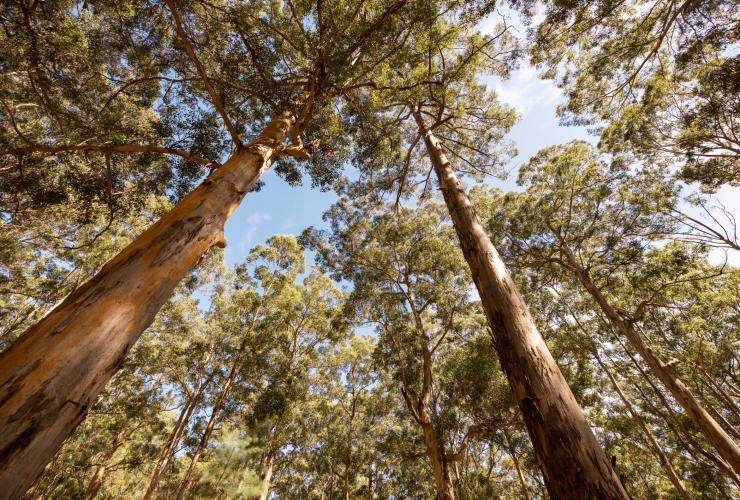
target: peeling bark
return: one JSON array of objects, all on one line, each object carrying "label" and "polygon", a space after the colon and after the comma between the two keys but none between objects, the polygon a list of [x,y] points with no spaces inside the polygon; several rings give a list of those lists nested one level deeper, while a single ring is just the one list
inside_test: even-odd
[{"label": "peeling bark", "polygon": [[521,411],[549,492],[553,499],[599,498],[604,499],[625,499],[628,495],[605,453],[598,443],[566,381],[549,351],[503,262],[481,224],[470,201],[442,150],[438,140],[425,124],[419,110],[414,108],[413,113],[423,138],[467,262],[469,266],[494,337],[499,358]]},{"label": "peeling bark", "polygon": [[211,246],[224,246],[223,226],[246,194],[282,151],[282,145],[295,118],[287,112],[273,120],[256,139],[236,153],[168,213],[104,266],[100,272],[73,292],[0,355],[0,482],[3,486],[0,499],[19,498],[38,476],[64,440],[85,417],[88,409],[115,372],[121,367],[131,347],[150,323],[178,283]]}]

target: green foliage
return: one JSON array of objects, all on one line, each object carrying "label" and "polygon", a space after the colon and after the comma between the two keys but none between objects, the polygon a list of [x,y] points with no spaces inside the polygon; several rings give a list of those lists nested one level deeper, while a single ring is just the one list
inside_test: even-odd
[{"label": "green foliage", "polygon": [[530,50],[533,62],[543,68],[545,76],[553,78],[566,93],[567,101],[559,110],[566,123],[590,124],[602,127],[602,146],[611,151],[629,151],[646,161],[667,160],[680,165],[679,177],[689,181],[699,181],[705,189],[715,189],[723,184],[737,185],[739,144],[736,132],[740,98],[738,83],[738,57],[735,50],[738,38],[737,2],[717,0],[700,2],[654,1],[627,1],[590,1],[548,2],[544,19],[532,28]]}]

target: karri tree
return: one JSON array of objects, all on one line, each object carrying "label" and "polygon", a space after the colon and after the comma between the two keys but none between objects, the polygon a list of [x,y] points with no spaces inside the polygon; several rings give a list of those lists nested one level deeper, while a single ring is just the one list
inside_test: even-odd
[{"label": "karri tree", "polygon": [[[204,3],[153,5],[136,3],[78,7],[71,2],[50,11],[21,2],[11,7],[9,15],[18,28],[28,30],[30,51],[12,59],[8,77],[19,87],[43,81],[29,107],[13,101],[3,118],[11,125],[3,155],[21,160],[18,176],[32,166],[23,163],[30,157],[71,154],[171,153],[186,160],[216,169],[168,213],[104,266],[100,272],[76,290],[2,354],[0,373],[0,479],[7,487],[2,495],[22,495],[68,434],[83,419],[89,407],[180,280],[212,246],[224,246],[223,223],[276,159],[288,156],[306,160],[315,142],[303,146],[302,136],[313,122],[316,140],[332,126],[331,96],[351,77],[369,72],[378,59],[393,56],[392,42],[414,25],[411,13],[403,22],[395,22],[407,1],[364,4],[352,9],[341,3],[307,2],[284,10],[270,1],[218,6]],[[60,103],[47,99],[49,86],[55,85],[43,63],[52,68],[57,55],[50,48],[43,61],[40,49],[54,42],[35,37],[34,25],[59,26],[72,25],[80,43],[105,45],[93,73],[116,75],[114,81],[93,79],[90,87],[74,84],[82,101],[71,100],[62,106],[91,115],[92,125],[82,118],[55,116]],[[138,116],[142,106],[148,107],[150,119],[160,106],[162,131],[151,136],[163,142],[143,145],[139,129],[132,131],[133,144],[125,134],[117,135],[117,126]],[[205,138],[219,142],[211,161],[163,143],[186,140],[196,151]],[[130,102],[137,114],[122,111],[106,124],[94,121],[119,100]],[[213,121],[191,132],[187,113],[201,114],[204,107]],[[317,153],[312,164],[315,179],[327,174],[327,154]],[[339,141],[327,141],[329,156],[340,157],[344,136],[333,134]],[[97,24],[96,19],[123,15],[123,23]],[[295,181],[296,169],[286,162],[285,173]],[[26,133],[26,126],[36,125],[35,134]],[[80,77],[70,68],[69,76]]]},{"label": "karri tree", "polygon": [[[403,66],[387,68],[381,81],[369,80],[351,91],[363,106],[374,106],[382,112],[366,125],[369,134],[378,138],[363,154],[364,171],[378,190],[395,190],[397,201],[422,186],[422,192],[428,191],[430,175],[436,177],[493,334],[499,359],[511,386],[529,432],[550,493],[555,497],[596,496],[607,498],[624,498],[626,493],[590,427],[497,250],[479,220],[458,173],[477,179],[499,173],[511,149],[502,139],[515,121],[514,111],[498,103],[495,94],[479,81],[481,71],[506,76],[516,58],[518,50],[505,23],[491,35],[482,35],[464,23],[452,23],[442,17],[405,46],[406,54]],[[364,117],[358,110],[358,120]]]},{"label": "karri tree", "polygon": [[[691,250],[677,247],[666,255],[662,270],[647,265],[651,246],[671,232],[672,219],[664,216],[664,210],[652,208],[675,204],[675,189],[659,168],[638,170],[617,158],[601,158],[588,143],[575,142],[564,146],[553,146],[540,152],[520,169],[518,180],[528,191],[509,198],[517,207],[508,218],[512,245],[539,266],[559,266],[568,273],[587,291],[615,329],[623,335],[719,453],[736,473],[740,472],[740,450],[732,437],[703,407],[679,376],[678,358],[665,359],[646,342],[639,330],[642,320],[651,310],[669,308],[680,303],[671,296],[671,288],[682,284],[704,280],[723,272],[692,265]],[[630,287],[628,293],[612,296],[612,283],[627,280]]]}]

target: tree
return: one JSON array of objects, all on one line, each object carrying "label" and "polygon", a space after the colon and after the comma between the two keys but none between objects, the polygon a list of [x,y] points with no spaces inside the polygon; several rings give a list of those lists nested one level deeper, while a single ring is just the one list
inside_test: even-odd
[{"label": "tree", "polygon": [[681,164],[679,176],[685,180],[701,182],[705,188],[715,189],[723,184],[737,185],[739,144],[736,132],[740,90],[737,83],[740,60],[730,49],[738,40],[737,1],[716,1],[700,2],[667,0],[649,1],[628,1],[598,1],[548,2],[543,18],[530,32],[532,61],[545,69],[544,76],[554,79],[566,93],[567,101],[559,110],[565,122],[602,126],[602,145],[612,151],[630,151],[646,161],[664,159]]},{"label": "tree", "polygon": [[[403,72],[393,67],[384,74],[387,81],[366,83],[363,88],[370,96],[364,100],[382,109],[390,109],[379,122],[384,132],[396,128],[396,134],[382,143],[389,153],[379,158],[371,148],[365,167],[372,179],[384,168],[391,171],[376,183],[380,189],[391,189],[398,182],[396,200],[422,184],[426,192],[429,177],[434,171],[493,333],[498,356],[520,407],[551,495],[558,497],[570,497],[578,490],[582,495],[624,498],[626,494],[537,328],[503,261],[480,223],[473,207],[447,156],[452,155],[458,164],[457,170],[476,178],[500,172],[504,160],[512,149],[501,143],[503,136],[513,124],[515,116],[511,110],[498,104],[493,93],[478,81],[480,69],[506,76],[517,53],[505,23],[495,35],[483,37],[465,24],[446,24],[447,19],[441,19],[424,31],[424,36],[408,44]],[[414,156],[414,149],[421,143],[431,164],[424,181],[411,182],[423,163]],[[576,474],[571,477],[564,470]]]},{"label": "tree", "polygon": [[[499,430],[518,423],[509,406],[508,392],[500,379],[495,379],[495,358],[489,348],[480,349],[481,316],[469,298],[466,284],[469,279],[459,252],[451,241],[450,227],[442,225],[441,207],[425,203],[417,209],[401,207],[395,214],[384,211],[382,206],[351,202],[345,197],[327,213],[332,229],[332,234],[308,233],[306,237],[318,251],[322,263],[334,271],[336,279],[351,280],[353,284],[351,302],[357,316],[374,325],[379,336],[378,355],[384,364],[394,371],[408,413],[412,416],[423,436],[425,449],[434,477],[437,498],[455,498],[452,470],[464,457],[473,441],[486,438]],[[462,388],[440,382],[442,365],[458,374],[473,375],[460,367],[466,363],[475,363],[477,372],[488,374],[483,380],[468,379]],[[466,405],[467,397],[477,401]]]},{"label": "tree", "polygon": [[[729,435],[703,407],[676,373],[678,360],[666,362],[644,339],[637,327],[650,309],[670,307],[670,289],[677,285],[711,278],[716,271],[701,269],[689,250],[678,245],[651,251],[650,245],[670,232],[671,221],[649,205],[661,207],[675,205],[675,191],[664,176],[654,170],[631,171],[630,166],[617,158],[607,165],[587,143],[575,142],[564,146],[553,146],[541,151],[520,169],[518,182],[528,189],[524,194],[510,196],[513,206],[509,232],[515,251],[520,252],[535,266],[560,266],[583,286],[615,329],[626,338],[716,449],[737,474],[740,469],[740,450]],[[611,298],[611,282],[625,280],[630,287],[625,295]],[[661,267],[645,265],[648,258],[659,259]]]},{"label": "tree", "polygon": [[[256,58],[264,54],[269,59],[252,63],[256,73],[277,74],[282,62],[268,56],[289,51],[297,60],[288,66],[286,80],[293,84],[273,82],[266,88],[273,93],[264,101],[268,113],[273,116],[255,138],[243,145],[239,131],[225,105],[236,106],[226,95],[215,87],[222,75],[228,82],[233,74],[230,70],[220,75],[208,70],[200,56],[206,52],[217,51],[206,61],[219,68],[219,50],[232,50],[232,46],[207,45],[196,51],[178,7],[169,1],[167,17],[157,11],[154,33],[165,39],[174,38],[171,60],[166,52],[157,61],[174,61],[163,68],[189,80],[194,73],[209,99],[205,103],[218,115],[233,143],[234,153],[168,213],[113,259],[92,279],[79,288],[2,354],[0,426],[7,430],[0,441],[0,478],[9,485],[7,495],[20,494],[36,477],[64,439],[82,419],[98,393],[123,362],[127,354],[177,284],[211,246],[224,246],[223,223],[268,167],[280,156],[310,157],[300,138],[312,119],[319,115],[317,101],[331,94],[328,82],[339,87],[352,76],[370,70],[378,54],[369,47],[387,47],[380,41],[393,38],[399,30],[408,30],[408,24],[392,23],[393,17],[407,3],[403,0],[393,3],[368,6],[334,19],[330,28],[325,27],[323,14],[317,10],[317,21],[309,33],[293,12],[274,12],[280,21],[313,50],[308,53],[259,16],[237,16],[250,8],[239,4],[230,9],[213,9],[196,4],[189,13],[202,34],[208,33],[210,14],[218,15],[247,61],[253,49],[250,39],[240,36],[257,24],[267,34]],[[18,146],[4,151],[4,155],[53,154],[68,151],[97,151],[107,153],[139,151],[140,144],[69,145],[65,144]],[[163,77],[138,74],[125,85],[148,81],[161,82]],[[83,22],[85,18],[65,10],[59,15],[70,23]],[[313,17],[313,3],[303,13],[303,18]],[[192,101],[199,95],[186,93],[180,98]],[[250,115],[256,120],[263,116],[261,108]],[[270,2],[261,7],[270,12],[275,10]],[[168,152],[159,146],[144,151]],[[362,64],[347,65],[350,56]],[[223,66],[232,71],[228,57]],[[183,50],[189,63],[183,66]],[[137,11],[134,21],[142,21]],[[260,80],[251,81],[258,88]]]}]

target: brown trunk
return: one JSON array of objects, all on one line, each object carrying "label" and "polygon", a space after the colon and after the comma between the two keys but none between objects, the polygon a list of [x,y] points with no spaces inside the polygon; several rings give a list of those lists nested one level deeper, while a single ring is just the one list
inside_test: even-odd
[{"label": "brown trunk", "polygon": [[444,448],[438,440],[436,434],[433,424],[430,422],[422,425],[427,454],[430,460],[433,469],[435,481],[436,495],[437,500],[454,500],[455,496],[453,484],[448,461],[446,460]]},{"label": "brown trunk", "polygon": [[621,499],[629,497],[603,450],[599,445],[566,381],[538,331],[525,303],[520,295],[503,262],[481,224],[468,197],[443,152],[440,143],[424,123],[420,112],[415,108],[414,115],[423,138],[467,262],[469,266],[494,337],[499,358],[520,408],[550,495],[555,499],[595,498],[608,499]]},{"label": "brown trunk", "polygon": [[21,497],[65,439],[84,418],[88,409],[104,386],[123,363],[129,350],[152,320],[178,283],[211,246],[224,246],[224,223],[250,189],[270,166],[278,154],[294,118],[286,113],[272,121],[261,135],[234,155],[180,202],[172,210],[105,265],[99,273],[72,293],[0,355],[0,482],[3,486],[0,499]]},{"label": "brown trunk", "polygon": [[178,497],[183,498],[187,495],[194,479],[193,475],[200,458],[208,443],[229,393],[236,374],[237,362],[235,361],[232,365],[229,375],[212,409],[206,428],[196,449],[192,457],[190,465],[183,479],[179,490]]},{"label": "brown trunk", "polygon": [[186,428],[195,409],[202,393],[210,380],[210,376],[206,381],[200,382],[193,393],[192,397],[187,400],[165,444],[162,449],[160,456],[156,464],[147,490],[144,496],[145,500],[151,498],[156,491],[161,477],[170,464],[181,438],[182,434]]},{"label": "brown trunk", "polygon": [[567,267],[572,271],[583,286],[593,298],[615,328],[624,335],[650,368],[652,372],[666,387],[683,408],[690,419],[699,428],[725,461],[733,468],[736,474],[740,474],[740,448],[699,403],[684,384],[673,371],[673,367],[663,362],[651,348],[646,345],[641,336],[635,329],[631,322],[626,321],[619,313],[607,300],[592,280],[588,272],[579,265],[575,257],[567,247],[563,246],[563,252],[567,261]]},{"label": "brown trunk", "polygon": [[271,485],[271,479],[274,469],[275,451],[271,449],[263,459],[261,463],[263,469],[260,476],[261,484],[260,496],[256,497],[260,500],[266,500],[268,496]]},{"label": "brown trunk", "polygon": [[682,498],[689,500],[693,497],[685,488],[678,474],[674,468],[655,437],[649,429],[640,415],[633,407],[631,403],[622,390],[612,373],[596,352],[595,357],[597,362],[601,368],[606,374],[618,395],[627,409],[644,434],[669,478]]},{"label": "brown trunk", "polygon": [[104,465],[100,465],[97,469],[93,477],[90,482],[83,500],[91,500],[95,498],[99,490],[102,485],[102,481],[106,471],[107,471],[107,467]]},{"label": "brown trunk", "polygon": [[[243,338],[234,356],[230,370],[226,380],[212,409],[208,423],[197,448],[191,460],[191,463],[184,477],[180,487],[178,496],[184,497],[188,492],[193,480],[193,474],[201,456],[207,445],[216,423],[227,400],[231,388],[242,364],[244,354],[248,340],[255,326],[262,307],[261,303],[255,310],[247,331],[243,334]],[[269,293],[270,287],[265,291],[265,295]]]},{"label": "brown trunk", "polygon": [[[633,387],[639,392],[645,404],[657,415],[661,417],[676,438],[695,462],[702,463],[698,456],[704,457],[713,464],[723,473],[734,481],[740,487],[740,478],[722,458],[716,456],[696,442],[691,433],[692,429],[683,424],[686,419],[677,417],[672,405],[668,402],[663,393],[645,371],[642,366],[622,341],[620,337],[614,334],[613,338],[622,347],[644,382],[652,389],[652,396],[646,393],[639,384],[634,383]],[[657,399],[665,412],[661,410],[659,406],[652,402]]]}]

